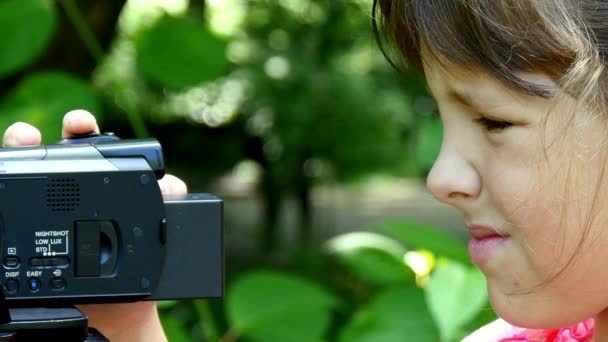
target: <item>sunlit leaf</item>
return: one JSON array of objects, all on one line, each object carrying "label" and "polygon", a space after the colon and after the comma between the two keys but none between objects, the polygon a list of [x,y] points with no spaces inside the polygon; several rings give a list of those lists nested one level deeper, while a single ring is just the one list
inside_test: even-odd
[{"label": "sunlit leaf", "polygon": [[19,83],[15,89],[0,101],[0,128],[4,129],[15,121],[23,121],[38,127],[43,133],[44,142],[50,143],[58,141],[61,137],[62,118],[66,112],[75,109],[85,109],[95,114],[99,120],[101,116],[100,105],[97,96],[89,84],[75,77],[63,72],[43,72],[29,75]]},{"label": "sunlit leaf", "polygon": [[328,241],[326,245],[328,251],[334,255],[354,273],[358,275],[362,280],[374,285],[382,285],[384,286],[397,283],[412,284],[415,280],[414,274],[404,261],[403,258],[407,250],[396,241],[387,237],[377,234],[365,232],[355,232],[353,233],[343,234]]},{"label": "sunlit leaf", "polygon": [[299,277],[268,271],[257,271],[243,276],[234,283],[228,291],[226,303],[227,316],[233,330],[241,335],[245,335],[253,341],[267,342],[292,341],[296,342],[313,341],[321,341],[328,328],[332,311],[338,304],[338,300],[318,285]]},{"label": "sunlit leaf", "polygon": [[429,312],[424,297],[424,293],[419,288],[402,286],[384,291],[377,295],[368,306],[362,308],[342,331],[340,335],[339,342],[383,342],[406,341],[437,341],[437,329]]},{"label": "sunlit leaf", "polygon": [[0,77],[7,75],[31,63],[43,50],[47,45],[55,30],[56,22],[56,17],[52,1],[46,0],[2,0],[0,3],[0,35],[2,38],[2,49],[0,49]]},{"label": "sunlit leaf", "polygon": [[379,231],[405,244],[408,248],[417,249],[425,249],[437,255],[465,263],[470,264],[470,260],[467,249],[466,244],[447,232],[440,230],[436,227],[420,223],[398,221],[400,222],[389,222],[383,223],[378,226]]},{"label": "sunlit leaf", "polygon": [[426,295],[430,310],[439,328],[442,337],[442,341],[451,341],[458,332],[460,328],[474,318],[486,304],[488,298],[485,279],[482,273],[476,268],[467,266],[454,262],[448,262],[438,266],[432,275],[429,285],[426,289]]},{"label": "sunlit leaf", "polygon": [[136,43],[137,55],[136,62],[140,71],[152,81],[169,88],[181,88],[195,85],[207,81],[214,80],[225,72],[227,61],[225,54],[226,42],[212,35],[202,22],[198,22],[188,18],[181,18],[165,16],[140,36]]}]

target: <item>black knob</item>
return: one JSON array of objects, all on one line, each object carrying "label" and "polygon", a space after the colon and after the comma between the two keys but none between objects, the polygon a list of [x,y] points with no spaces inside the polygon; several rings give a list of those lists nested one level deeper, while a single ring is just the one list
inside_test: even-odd
[{"label": "black knob", "polygon": [[97,133],[93,131],[88,133],[74,136],[70,138],[62,139],[58,144],[75,144],[92,143],[108,141],[117,141],[121,139],[112,132],[108,132],[101,134]]}]

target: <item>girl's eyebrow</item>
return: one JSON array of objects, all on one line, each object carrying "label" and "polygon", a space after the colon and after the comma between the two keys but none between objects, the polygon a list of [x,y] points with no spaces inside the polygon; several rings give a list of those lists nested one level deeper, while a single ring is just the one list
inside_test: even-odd
[{"label": "girl's eyebrow", "polygon": [[[449,96],[456,101],[465,106],[471,108],[477,112],[482,113],[486,113],[499,112],[499,108],[503,107],[506,105],[500,101],[480,101],[476,99],[471,93],[463,89],[450,89],[448,92],[448,96]],[[501,96],[494,93],[488,93],[487,97],[495,98]]]},{"label": "girl's eyebrow", "polygon": [[482,106],[479,101],[476,101],[472,95],[468,92],[464,91],[465,90],[450,89],[448,93],[450,97],[466,107],[472,108],[478,111],[483,112],[486,106]]},{"label": "girl's eyebrow", "polygon": [[454,99],[458,102],[466,106],[470,107],[474,107],[473,104],[472,98],[468,92],[461,91],[453,89],[450,89],[448,93],[449,96]]}]

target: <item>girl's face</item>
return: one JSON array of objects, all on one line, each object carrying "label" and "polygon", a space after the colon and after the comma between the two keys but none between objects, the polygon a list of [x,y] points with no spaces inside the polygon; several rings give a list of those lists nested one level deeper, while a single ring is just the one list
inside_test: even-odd
[{"label": "girl's face", "polygon": [[431,91],[438,103],[444,134],[441,152],[428,177],[427,185],[435,197],[461,211],[467,226],[482,225],[508,236],[504,241],[490,250],[478,265],[486,275],[491,302],[498,315],[513,324],[526,327],[547,328],[567,325],[593,316],[608,307],[608,196],[602,188],[608,187],[608,178],[604,179],[607,128],[603,118],[593,116],[572,98],[562,93],[550,79],[542,74],[519,74],[522,78],[551,89],[556,95],[550,99],[524,95],[515,92],[483,73],[466,72],[456,67],[442,68],[434,63],[426,63],[425,73]]}]

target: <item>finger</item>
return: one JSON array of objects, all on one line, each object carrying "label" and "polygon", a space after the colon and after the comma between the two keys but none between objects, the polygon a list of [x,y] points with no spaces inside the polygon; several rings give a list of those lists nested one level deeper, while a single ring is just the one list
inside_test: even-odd
[{"label": "finger", "polygon": [[112,341],[153,340],[147,339],[119,338],[125,335],[137,331],[138,327],[142,327],[147,330],[151,330],[151,325],[145,323],[150,321],[152,317],[157,317],[157,310],[156,303],[152,301],[139,301],[141,302],[129,303],[99,304],[93,304],[77,305],[77,308],[83,312],[88,318],[88,323]]},{"label": "finger", "polygon": [[94,116],[89,111],[78,109],[80,110],[74,110],[66,113],[63,119],[62,138],[69,138],[73,136],[93,132],[99,133],[100,131],[96,120]]},{"label": "finger", "polygon": [[182,195],[187,194],[187,187],[185,183],[180,179],[172,175],[167,174],[163,178],[158,181],[161,191],[163,195]]},{"label": "finger", "polygon": [[39,145],[41,142],[41,134],[39,130],[33,126],[23,122],[17,122],[8,127],[4,134],[3,139],[3,145],[6,147],[10,147],[32,145]]}]

